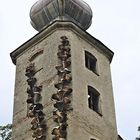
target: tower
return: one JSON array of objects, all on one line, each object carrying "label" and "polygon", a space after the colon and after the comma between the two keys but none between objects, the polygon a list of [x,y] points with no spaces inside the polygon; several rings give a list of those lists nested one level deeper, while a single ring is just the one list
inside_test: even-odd
[{"label": "tower", "polygon": [[40,0],[34,4],[30,11],[31,23],[34,28],[40,32],[11,53],[11,57],[14,64],[16,64],[16,77],[14,103],[13,126],[13,132],[12,136],[13,140],[60,140],[118,140],[115,113],[111,78],[110,65],[114,53],[101,42],[86,32],[86,29],[91,25],[92,15],[91,8],[86,3],[81,0]]}]

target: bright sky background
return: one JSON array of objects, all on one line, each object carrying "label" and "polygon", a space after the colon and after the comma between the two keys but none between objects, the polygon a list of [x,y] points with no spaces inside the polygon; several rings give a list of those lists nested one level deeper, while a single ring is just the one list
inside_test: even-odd
[{"label": "bright sky background", "polygon": [[[119,134],[126,140],[135,140],[135,137],[138,136],[137,127],[140,123],[140,101],[139,103],[140,95],[140,54],[139,56],[140,48],[140,0],[84,0],[93,8],[93,22],[88,32],[108,46],[111,50],[115,52],[114,58],[111,65],[112,71],[112,77],[116,110],[117,123],[118,129]],[[30,38],[37,33],[31,26],[30,23],[29,14],[30,8],[36,0],[30,0],[26,1],[22,0],[0,0],[0,45],[1,47],[0,64],[0,126],[12,122],[13,102],[14,87],[15,73],[15,67],[12,63],[9,54],[11,52]]]}]

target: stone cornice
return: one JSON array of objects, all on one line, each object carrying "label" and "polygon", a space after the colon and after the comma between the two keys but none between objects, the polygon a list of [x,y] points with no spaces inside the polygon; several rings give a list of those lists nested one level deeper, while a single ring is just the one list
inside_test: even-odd
[{"label": "stone cornice", "polygon": [[54,31],[62,29],[60,30],[70,30],[72,31],[88,42],[96,47],[96,49],[103,53],[109,60],[111,63],[114,53],[100,41],[92,36],[87,32],[82,29],[78,26],[71,22],[60,21],[56,21],[49,26],[50,27],[45,28],[30,39],[15,50],[14,51],[10,53],[11,58],[14,64],[16,65],[16,59],[25,51],[30,47],[41,41],[41,40],[45,38],[54,32]]}]

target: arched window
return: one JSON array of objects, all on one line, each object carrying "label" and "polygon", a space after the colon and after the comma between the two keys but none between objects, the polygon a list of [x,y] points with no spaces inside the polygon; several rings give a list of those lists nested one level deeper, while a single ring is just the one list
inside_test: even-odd
[{"label": "arched window", "polygon": [[85,66],[90,70],[96,73],[97,75],[97,59],[90,53],[86,51],[85,52]]},{"label": "arched window", "polygon": [[97,113],[102,116],[101,111],[100,99],[100,95],[98,91],[92,87],[90,86],[88,86],[88,104],[89,108],[96,112]]}]

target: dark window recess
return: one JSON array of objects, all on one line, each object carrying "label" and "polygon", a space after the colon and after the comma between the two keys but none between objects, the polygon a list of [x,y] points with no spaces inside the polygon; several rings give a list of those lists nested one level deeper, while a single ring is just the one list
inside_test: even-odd
[{"label": "dark window recess", "polygon": [[85,66],[90,70],[96,73],[97,73],[97,59],[90,53],[86,51],[85,52]]},{"label": "dark window recess", "polygon": [[89,139],[92,140],[97,140],[95,139]]},{"label": "dark window recess", "polygon": [[88,104],[89,108],[93,110],[99,114],[101,115],[99,107],[99,99],[100,95],[93,87],[89,86],[88,87]]}]

